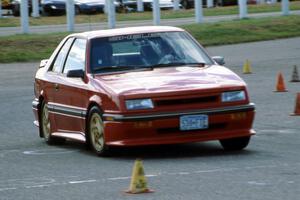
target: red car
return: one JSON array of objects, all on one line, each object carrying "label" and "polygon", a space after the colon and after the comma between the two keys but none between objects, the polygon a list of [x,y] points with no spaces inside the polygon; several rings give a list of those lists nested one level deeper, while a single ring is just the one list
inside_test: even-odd
[{"label": "red car", "polygon": [[211,58],[194,38],[181,28],[158,26],[149,26],[106,30],[87,32],[69,35],[62,41],[49,59],[42,61],[35,77],[35,98],[32,104],[35,117],[34,124],[39,127],[40,136],[48,143],[62,142],[67,138],[86,142],[99,155],[105,155],[111,146],[127,146],[169,144],[219,140],[224,149],[241,150],[247,146],[251,136],[255,133],[252,127],[255,111],[254,104],[250,103],[245,82],[229,69],[223,66],[224,62],[222,57]]}]

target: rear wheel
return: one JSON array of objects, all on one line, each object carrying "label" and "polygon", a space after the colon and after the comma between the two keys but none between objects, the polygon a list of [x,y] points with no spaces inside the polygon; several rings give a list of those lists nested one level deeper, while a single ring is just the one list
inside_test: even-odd
[{"label": "rear wheel", "polygon": [[49,117],[49,113],[47,103],[43,101],[41,106],[40,121],[40,128],[41,134],[47,144],[60,144],[65,142],[65,140],[64,138],[60,138],[51,136],[51,123]]},{"label": "rear wheel", "polygon": [[233,138],[220,140],[220,142],[222,146],[225,150],[235,151],[236,150],[241,150],[248,146],[250,140],[250,136],[246,136],[246,137]]},{"label": "rear wheel", "polygon": [[88,115],[87,132],[87,141],[88,143],[96,154],[99,156],[107,156],[108,154],[108,148],[106,144],[105,145],[104,125],[101,115],[100,109],[97,107],[95,106],[91,108]]},{"label": "rear wheel", "polygon": [[79,7],[77,6],[75,6],[75,15],[79,15],[81,12]]},{"label": "rear wheel", "polygon": [[19,6],[15,6],[17,5],[13,6],[12,11],[13,16],[17,16],[15,17],[20,16],[20,10]]}]

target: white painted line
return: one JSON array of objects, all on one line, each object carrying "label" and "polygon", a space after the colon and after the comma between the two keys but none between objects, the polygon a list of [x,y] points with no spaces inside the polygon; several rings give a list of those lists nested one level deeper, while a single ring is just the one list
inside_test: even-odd
[{"label": "white painted line", "polygon": [[35,185],[33,186],[26,186],[24,187],[28,189],[33,188],[39,188],[48,187],[52,185]]},{"label": "white painted line", "polygon": [[206,173],[221,172],[226,172],[238,170],[242,170],[239,168],[226,168],[228,169],[225,168],[223,169],[217,169],[207,170],[203,170],[192,172],[193,173]]},{"label": "white painted line", "polygon": [[48,150],[50,149],[46,150],[36,150],[28,151],[24,151],[23,154],[28,155],[51,155],[62,154],[73,153],[78,151],[80,150],[72,150],[56,149]]},{"label": "white painted line", "polygon": [[247,169],[252,169],[265,168],[274,168],[279,166],[273,165],[264,165],[262,166],[249,166],[244,168]]},{"label": "white painted line", "polygon": [[248,181],[248,184],[253,185],[264,186],[268,184],[264,182],[251,181]]},{"label": "white painted line", "polygon": [[262,130],[258,130],[258,133],[262,134],[266,134],[271,133],[269,134],[275,133],[286,134],[290,134],[295,133],[298,131],[294,129],[260,129]]},{"label": "white painted line", "polygon": [[18,188],[0,188],[0,192],[1,191],[14,190]]},{"label": "white painted line", "polygon": [[117,177],[113,178],[107,178],[107,180],[124,180],[132,178],[130,177]]},{"label": "white painted line", "polygon": [[80,181],[69,181],[70,184],[79,184],[86,183],[97,182],[97,180],[82,180]]},{"label": "white painted line", "polygon": [[191,173],[187,172],[178,172],[178,175],[189,175]]},{"label": "white painted line", "polygon": [[152,174],[154,175],[148,174],[150,175],[144,175],[147,177],[156,177],[160,175],[156,175]]},{"label": "white painted line", "polygon": [[211,170],[205,170],[195,171],[192,173],[208,173],[215,172],[219,172],[225,169],[213,169]]}]

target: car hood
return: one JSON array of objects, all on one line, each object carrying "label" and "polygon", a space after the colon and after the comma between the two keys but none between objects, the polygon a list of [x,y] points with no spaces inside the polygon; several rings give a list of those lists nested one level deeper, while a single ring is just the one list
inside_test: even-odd
[{"label": "car hood", "polygon": [[203,68],[187,66],[183,67],[156,68],[152,70],[129,72],[117,74],[103,75],[95,75],[96,80],[105,89],[118,95],[132,95],[158,93],[175,92],[206,89],[214,89],[224,87],[244,86],[245,84],[243,80],[230,70],[221,66],[212,66]]}]

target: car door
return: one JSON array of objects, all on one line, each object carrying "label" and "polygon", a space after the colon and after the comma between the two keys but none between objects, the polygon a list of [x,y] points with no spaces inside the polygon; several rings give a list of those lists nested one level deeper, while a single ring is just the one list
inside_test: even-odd
[{"label": "car door", "polygon": [[76,77],[67,77],[68,71],[72,70],[76,70],[80,69],[84,71],[86,63],[86,40],[84,39],[76,38],[71,47],[65,60],[63,69],[56,86],[55,101],[55,110],[57,114],[55,116],[55,122],[57,126],[59,132],[67,133],[72,134],[81,134],[83,137],[85,130],[85,117],[87,112],[86,108],[88,104],[87,93],[87,85],[84,80],[84,79]]},{"label": "car door", "polygon": [[51,123],[51,132],[57,132],[57,128],[56,121],[55,119],[57,114],[54,109],[54,105],[56,104],[56,96],[58,83],[61,79],[63,67],[70,48],[74,40],[74,38],[68,38],[64,43],[56,55],[51,64],[49,69],[45,75],[45,79],[44,88],[46,99],[49,109],[49,116]]}]

